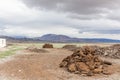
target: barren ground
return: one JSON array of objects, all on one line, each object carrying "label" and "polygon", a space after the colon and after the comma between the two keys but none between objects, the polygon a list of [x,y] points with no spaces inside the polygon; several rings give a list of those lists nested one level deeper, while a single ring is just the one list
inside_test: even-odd
[{"label": "barren ground", "polygon": [[[112,61],[114,66],[112,70],[115,72],[111,75],[107,75],[95,76],[91,77],[83,76],[77,74],[73,74],[68,72],[62,68],[59,68],[59,65],[62,60],[69,55],[73,53],[72,52],[67,50],[61,49],[45,49],[49,52],[45,53],[34,53],[22,50],[17,52],[17,54],[13,56],[9,57],[5,59],[0,60],[0,80],[89,80],[120,80],[120,60],[118,59],[107,59],[108,61]],[[106,59],[105,57],[104,59]]]}]

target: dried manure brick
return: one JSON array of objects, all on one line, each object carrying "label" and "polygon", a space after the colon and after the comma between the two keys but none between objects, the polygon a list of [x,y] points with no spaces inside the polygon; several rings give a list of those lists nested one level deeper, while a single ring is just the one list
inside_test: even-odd
[{"label": "dried manure brick", "polygon": [[44,43],[43,48],[53,48],[53,45],[51,44],[45,44]]},{"label": "dried manure brick", "polygon": [[74,51],[74,52],[73,54],[69,56],[64,59],[63,60],[60,64],[60,67],[63,68],[64,68],[69,71],[69,72],[83,75],[92,76],[96,74],[105,74],[107,75],[112,73],[108,70],[110,65],[111,67],[112,65],[112,63],[110,62],[104,61],[99,58],[96,54],[95,51],[96,53],[95,49],[92,48],[87,46],[83,46],[85,47],[82,47],[78,50]]}]

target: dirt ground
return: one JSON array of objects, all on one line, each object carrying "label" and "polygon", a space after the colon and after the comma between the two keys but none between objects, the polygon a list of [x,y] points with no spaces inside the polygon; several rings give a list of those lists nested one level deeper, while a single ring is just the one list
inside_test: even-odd
[{"label": "dirt ground", "polygon": [[105,75],[89,77],[76,74],[73,74],[68,72],[62,68],[59,68],[59,65],[60,63],[63,59],[64,58],[72,54],[72,52],[64,49],[45,49],[49,52],[45,53],[33,53],[28,51],[22,50],[24,51],[18,51],[16,55],[12,56],[2,60],[0,60],[0,80],[89,80],[120,80],[120,59],[110,59],[103,58],[103,59],[114,62],[113,63],[113,67],[114,66],[111,70],[112,70],[115,72],[111,75]]}]

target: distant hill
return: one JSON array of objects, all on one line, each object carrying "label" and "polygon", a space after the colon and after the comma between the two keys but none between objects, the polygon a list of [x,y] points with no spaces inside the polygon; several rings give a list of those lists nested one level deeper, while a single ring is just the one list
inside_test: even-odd
[{"label": "distant hill", "polygon": [[90,38],[92,39],[84,38],[72,38],[65,35],[61,35],[51,34],[45,34],[47,35],[43,35],[42,37],[35,38],[43,41],[54,42],[105,42],[118,43],[120,42],[120,40],[104,39],[102,38]]},{"label": "distant hill", "polygon": [[72,38],[68,36],[64,35],[49,34],[45,34],[47,35],[44,35],[40,37],[30,38],[22,36],[11,36],[13,37],[9,36],[0,36],[0,38],[6,38],[8,42],[66,42],[64,43],[68,42],[67,43],[75,42],[79,42],[84,43],[82,42],[93,43],[120,43],[120,40],[105,39],[101,38],[90,38],[92,39],[84,38]]},{"label": "distant hill", "polygon": [[37,39],[45,41],[56,42],[66,42],[72,39],[72,38],[69,37],[64,35],[59,35],[51,34],[48,34],[44,35],[42,37],[38,37]]},{"label": "distant hill", "polygon": [[29,38],[22,36],[24,37],[20,36],[21,37],[17,36],[0,36],[0,38],[4,38],[8,41],[6,42],[20,42],[18,43],[27,42],[39,42],[41,41],[33,38]]}]

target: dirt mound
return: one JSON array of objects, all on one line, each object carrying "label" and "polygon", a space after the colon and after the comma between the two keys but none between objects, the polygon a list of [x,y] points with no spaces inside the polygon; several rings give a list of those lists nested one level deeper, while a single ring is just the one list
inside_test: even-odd
[{"label": "dirt mound", "polygon": [[90,47],[86,46],[87,47],[83,47],[78,50],[77,50],[71,55],[64,59],[63,60],[60,65],[60,67],[68,68],[66,69],[70,72],[72,72],[78,74],[80,74],[90,76],[97,74],[104,74],[108,75],[106,74],[111,74],[110,70],[109,69],[110,65],[112,65],[112,63],[105,61],[101,60],[96,54],[95,56],[96,52],[95,54],[95,49],[94,49]]},{"label": "dirt mound", "polygon": [[53,48],[53,45],[51,44],[45,44],[44,43],[43,48]]},{"label": "dirt mound", "polygon": [[35,47],[29,47],[25,49],[31,52],[42,53],[44,53],[49,52],[47,51],[46,50]]},{"label": "dirt mound", "polygon": [[77,46],[75,45],[66,45],[61,48],[67,49],[71,51],[73,51],[77,49]]}]

